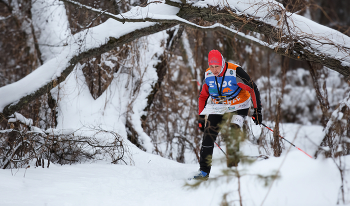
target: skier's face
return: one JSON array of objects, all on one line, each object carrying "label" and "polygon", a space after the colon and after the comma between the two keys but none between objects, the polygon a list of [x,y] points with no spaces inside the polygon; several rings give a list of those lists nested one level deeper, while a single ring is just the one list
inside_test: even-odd
[{"label": "skier's face", "polygon": [[216,76],[218,76],[221,70],[221,66],[219,65],[210,65],[209,67],[212,73]]}]

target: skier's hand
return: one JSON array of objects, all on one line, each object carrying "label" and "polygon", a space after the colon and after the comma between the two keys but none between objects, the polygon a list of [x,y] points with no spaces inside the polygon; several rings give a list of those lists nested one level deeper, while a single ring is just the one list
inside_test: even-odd
[{"label": "skier's hand", "polygon": [[200,115],[198,121],[198,129],[200,129],[203,133],[205,125],[205,120],[204,115]]},{"label": "skier's hand", "polygon": [[262,117],[261,108],[256,108],[258,109],[254,109],[254,115],[253,113],[252,118],[254,122],[256,125],[260,125],[262,122]]}]

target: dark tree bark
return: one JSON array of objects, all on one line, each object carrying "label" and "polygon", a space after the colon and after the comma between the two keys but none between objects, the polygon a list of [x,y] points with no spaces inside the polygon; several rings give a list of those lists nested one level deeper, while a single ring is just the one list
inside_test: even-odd
[{"label": "dark tree bark", "polygon": [[319,70],[322,69],[322,65],[313,63],[314,62],[308,62],[309,64],[309,69],[316,94],[316,96],[320,104],[321,109],[322,113],[322,117],[321,122],[323,126],[326,126],[327,123],[330,115],[330,110],[329,112],[330,107],[328,99],[327,91],[328,90],[324,89],[324,95],[322,95],[321,88],[321,87],[318,82],[318,80],[320,77]]}]

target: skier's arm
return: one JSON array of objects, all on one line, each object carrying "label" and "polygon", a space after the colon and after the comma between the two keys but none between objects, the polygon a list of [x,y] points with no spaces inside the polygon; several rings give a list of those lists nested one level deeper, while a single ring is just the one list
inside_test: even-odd
[{"label": "skier's arm", "polygon": [[260,93],[257,87],[257,86],[247,73],[240,67],[237,67],[236,72],[237,81],[237,85],[243,89],[248,91],[251,95],[252,100],[253,102],[254,108],[262,110],[261,109],[261,104]]},{"label": "skier's arm", "polygon": [[199,113],[197,114],[201,115],[200,114],[203,110],[206,104],[207,100],[209,97],[209,88],[207,84],[203,80],[203,85],[202,85],[198,101],[198,111]]}]

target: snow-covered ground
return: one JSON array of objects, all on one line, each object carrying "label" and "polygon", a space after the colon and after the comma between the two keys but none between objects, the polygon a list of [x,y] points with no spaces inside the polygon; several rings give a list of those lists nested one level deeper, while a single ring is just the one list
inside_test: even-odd
[{"label": "snow-covered ground", "polygon": [[[198,189],[191,189],[183,186],[187,183],[194,183],[194,180],[187,180],[190,175],[198,169],[198,164],[182,164],[140,150],[130,144],[129,148],[133,162],[127,165],[123,163],[115,165],[102,161],[88,164],[66,165],[62,166],[51,164],[49,169],[32,166],[28,169],[8,170],[0,170],[0,183],[1,205],[21,206],[26,205],[85,205],[131,205],[219,205],[223,194],[229,192],[228,201],[235,201],[234,205],[239,205],[238,186],[237,177],[228,182],[226,178],[213,179],[222,174],[221,170],[225,169],[224,156],[218,148],[214,149],[214,161],[210,180],[201,185]],[[289,205],[308,206],[312,205],[323,206],[336,205],[341,185],[340,173],[332,159],[312,159],[296,149],[287,144],[282,157],[276,158],[271,156],[266,160],[259,160],[250,165],[240,164],[237,168],[241,174],[247,174],[241,178],[241,193],[244,205]],[[298,133],[294,142],[299,147],[312,154],[316,147],[305,136],[318,143],[323,135],[321,126],[303,126],[292,124],[285,124],[282,131],[291,142],[294,138],[295,134]],[[279,170],[281,178],[275,181],[269,192],[269,187],[264,187],[264,183],[256,178],[256,174],[267,175]],[[245,155],[258,155],[258,147],[247,140],[242,149]],[[257,125],[252,128],[255,135],[261,130]],[[345,162],[350,162],[350,157],[344,157]],[[350,182],[350,178],[348,174],[345,181]],[[348,184],[344,190],[349,191]],[[349,198],[346,199],[350,205]]]}]

